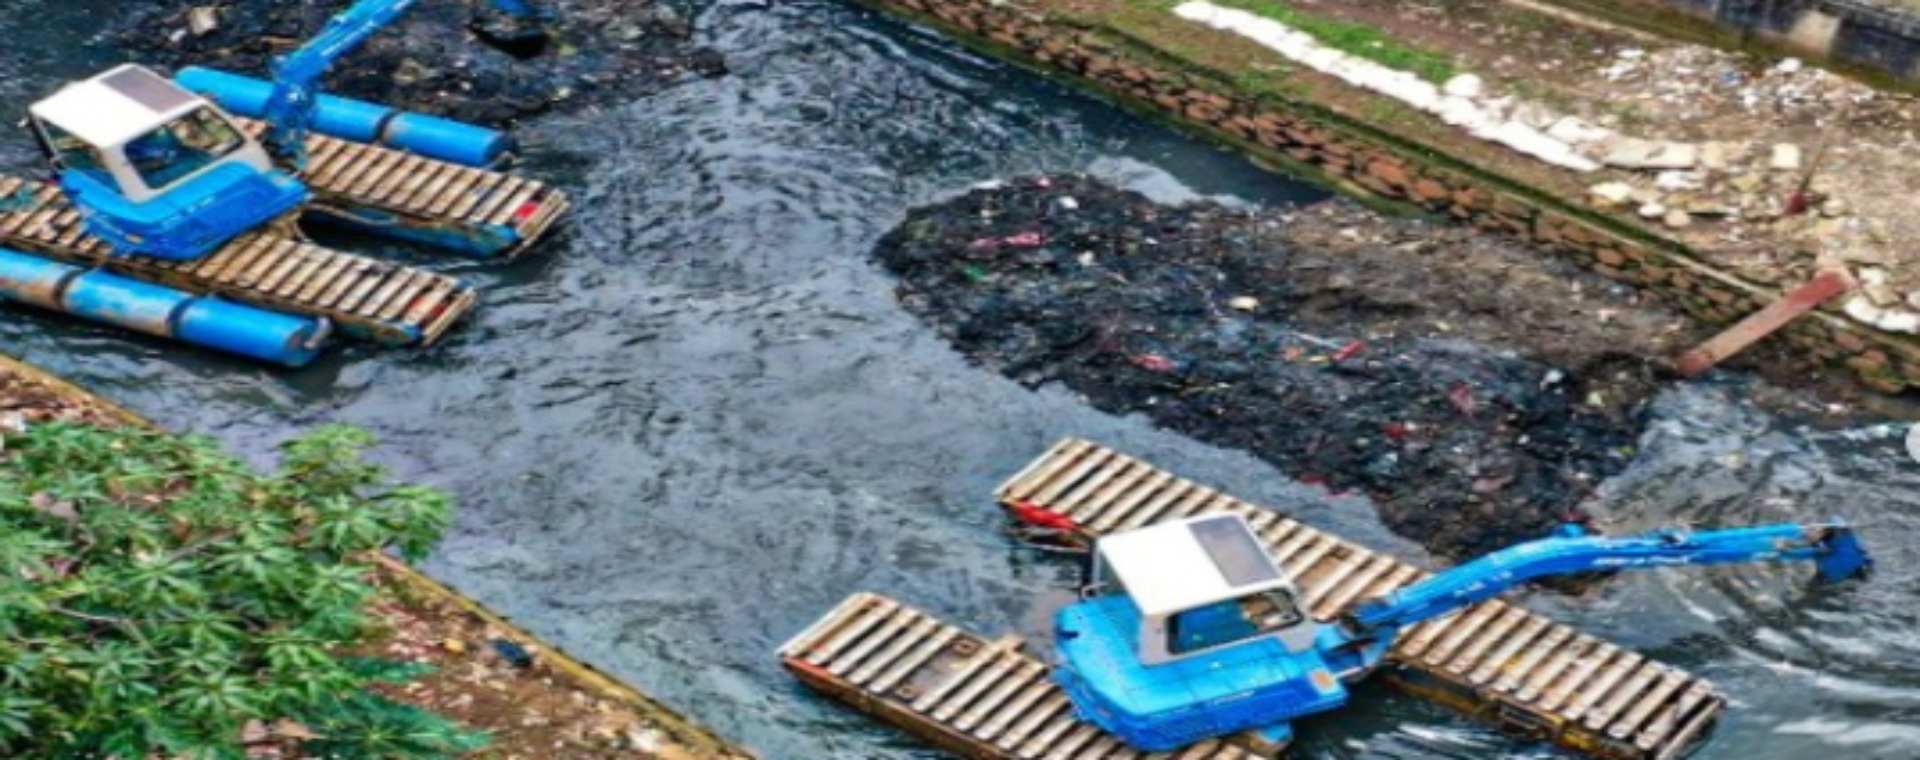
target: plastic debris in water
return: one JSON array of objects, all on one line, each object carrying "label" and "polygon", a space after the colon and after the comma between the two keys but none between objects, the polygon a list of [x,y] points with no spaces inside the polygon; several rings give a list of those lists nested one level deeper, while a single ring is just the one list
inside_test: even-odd
[{"label": "plastic debris in water", "polygon": [[1175,367],[1174,363],[1165,357],[1152,353],[1132,356],[1130,362],[1136,366],[1149,371],[1163,373],[1172,371]]},{"label": "plastic debris in water", "polygon": [[1910,427],[1906,440],[1906,447],[1910,456],[1916,463],[1920,463],[1920,423],[1917,423]]},{"label": "plastic debris in water", "polygon": [[1366,342],[1359,340],[1353,340],[1343,346],[1332,354],[1330,358],[1331,362],[1336,363],[1342,362],[1353,357],[1366,348]]},{"label": "plastic debris in water", "polygon": [[490,642],[495,651],[512,665],[518,668],[529,668],[533,663],[533,654],[526,649],[513,641],[502,638],[496,638]]},{"label": "plastic debris in water", "polygon": [[1467,416],[1473,415],[1477,407],[1470,386],[1463,382],[1454,385],[1447,393],[1447,398],[1460,413]]},{"label": "plastic debris in water", "polygon": [[995,250],[1003,246],[1018,248],[1035,248],[1044,245],[1045,237],[1040,232],[1030,231],[1003,237],[987,237],[974,240],[969,244],[969,248],[977,250]]},{"label": "plastic debris in water", "polygon": [[1038,232],[1025,232],[1006,237],[1002,242],[1006,245],[1019,248],[1029,248],[1038,247],[1044,244],[1044,236]]}]

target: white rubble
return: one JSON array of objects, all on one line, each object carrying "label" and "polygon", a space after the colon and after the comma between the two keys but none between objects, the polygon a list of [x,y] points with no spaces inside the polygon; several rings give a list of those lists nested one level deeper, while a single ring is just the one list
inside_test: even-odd
[{"label": "white rubble", "polygon": [[1655,179],[1655,188],[1666,191],[1676,191],[1696,189],[1700,187],[1701,179],[1699,173],[1688,171],[1671,170],[1660,172]]},{"label": "white rubble", "polygon": [[1597,200],[1608,206],[1617,206],[1626,204],[1633,197],[1634,187],[1623,182],[1608,182],[1595,185],[1589,188],[1590,195]]},{"label": "white rubble", "polygon": [[[1397,70],[1320,44],[1313,37],[1273,20],[1246,11],[1219,6],[1205,0],[1191,0],[1172,9],[1181,18],[1239,34],[1309,68],[1359,87],[1394,99],[1464,129],[1476,137],[1498,143],[1542,161],[1581,173],[1596,171],[1601,166],[1568,141],[1538,128],[1542,125],[1562,126],[1562,135],[1577,127],[1580,135],[1592,135],[1593,129],[1577,123],[1569,124],[1538,104],[1516,109],[1513,100],[1478,102],[1486,90],[1484,79],[1475,74],[1459,74],[1439,88],[1408,71]],[[1506,116],[1510,111],[1518,115],[1511,120]]]},{"label": "white rubble", "polygon": [[1920,334],[1920,313],[1895,308],[1885,309],[1875,305],[1865,294],[1859,294],[1852,297],[1844,306],[1844,311],[1849,317],[1886,331],[1914,334]]},{"label": "white rubble", "polygon": [[1484,80],[1477,75],[1468,73],[1454,76],[1443,85],[1442,89],[1447,95],[1452,96],[1471,99],[1480,97],[1484,90]]},{"label": "white rubble", "polygon": [[1601,163],[1619,168],[1653,170],[1677,170],[1693,168],[1698,160],[1698,148],[1693,144],[1664,141],[1657,141],[1628,137],[1617,137],[1602,144]]},{"label": "white rubble", "polygon": [[1802,164],[1802,150],[1796,145],[1783,143],[1773,145],[1769,163],[1774,170],[1791,171],[1800,169]]},{"label": "white rubble", "polygon": [[1612,130],[1591,125],[1577,117],[1567,116],[1552,123],[1547,129],[1548,135],[1563,142],[1579,145],[1601,142],[1617,135]]}]

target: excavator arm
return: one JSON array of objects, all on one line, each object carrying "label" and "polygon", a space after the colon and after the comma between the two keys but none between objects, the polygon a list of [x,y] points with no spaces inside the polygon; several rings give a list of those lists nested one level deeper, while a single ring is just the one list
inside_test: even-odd
[{"label": "excavator arm", "polygon": [[[294,51],[278,59],[274,66],[274,87],[263,114],[270,127],[266,141],[267,150],[281,165],[303,170],[306,162],[305,140],[315,120],[319,81],[336,61],[355,50],[376,34],[396,21],[415,5],[418,0],[359,0],[354,5],[331,19],[318,35]],[[545,19],[550,15],[532,0],[489,0],[499,11],[511,17],[533,20]]]},{"label": "excavator arm", "polygon": [[1835,582],[1865,574],[1872,562],[1851,527],[1838,522],[1819,525],[1781,524],[1709,531],[1664,530],[1632,537],[1571,536],[1542,539],[1503,549],[1368,602],[1361,603],[1343,617],[1341,624],[1322,631],[1334,641],[1323,641],[1323,650],[1336,654],[1338,672],[1364,672],[1379,662],[1399,630],[1491,598],[1529,580],[1542,577],[1651,567],[1762,562],[1814,562],[1820,581]]}]

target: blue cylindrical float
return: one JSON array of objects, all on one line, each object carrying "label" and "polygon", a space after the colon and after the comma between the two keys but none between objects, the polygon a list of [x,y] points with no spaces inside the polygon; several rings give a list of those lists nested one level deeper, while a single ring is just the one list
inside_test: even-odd
[{"label": "blue cylindrical float", "polygon": [[511,137],[503,132],[440,117],[400,111],[387,125],[381,139],[382,143],[431,157],[475,167],[492,167],[514,147]]},{"label": "blue cylindrical float", "polygon": [[101,271],[82,268],[0,248],[0,297],[17,301],[156,336],[173,338],[192,344],[293,367],[303,366],[317,357],[331,333],[331,323],[323,318],[295,316],[209,297],[197,297],[173,289]]},{"label": "blue cylindrical float", "polygon": [[51,310],[63,310],[59,297],[72,280],[86,272],[80,268],[36,257],[0,249],[0,297]]},{"label": "blue cylindrical float", "polygon": [[[202,67],[189,67],[179,72],[175,78],[182,87],[212,99],[228,112],[258,118],[264,114],[274,87],[273,83]],[[322,94],[316,98],[314,130],[323,134],[364,143],[377,143],[387,122],[399,113],[395,108]]]},{"label": "blue cylindrical float", "polygon": [[[316,98],[314,131],[357,142],[387,145],[434,158],[477,167],[493,166],[515,146],[507,133],[434,116],[400,111],[391,107],[324,94]],[[232,113],[262,119],[274,87],[271,82],[203,67],[188,67],[177,73],[174,80],[184,88],[210,98]]]},{"label": "blue cylindrical float", "polygon": [[201,298],[188,305],[175,319],[175,337],[194,344],[212,347],[293,367],[304,366],[319,355],[332,330],[329,320],[296,316],[214,298]]}]

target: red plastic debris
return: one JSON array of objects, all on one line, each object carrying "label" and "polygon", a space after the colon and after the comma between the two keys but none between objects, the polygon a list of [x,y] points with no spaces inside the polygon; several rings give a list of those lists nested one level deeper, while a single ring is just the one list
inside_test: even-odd
[{"label": "red plastic debris", "polygon": [[1353,340],[1342,347],[1332,354],[1330,358],[1331,362],[1336,363],[1342,362],[1353,357],[1366,348],[1366,342],[1359,340]]},{"label": "red plastic debris", "polygon": [[1040,233],[1031,231],[1008,236],[1003,241],[1006,245],[1019,248],[1027,248],[1038,247],[1044,244],[1046,238]]},{"label": "red plastic debris", "polygon": [[1410,435],[1412,429],[1409,424],[1402,422],[1394,422],[1386,424],[1383,428],[1383,433],[1388,439],[1396,442],[1404,440]]},{"label": "red plastic debris", "polygon": [[1471,387],[1463,382],[1454,385],[1447,393],[1447,398],[1461,414],[1469,416],[1473,415],[1477,408],[1477,404],[1473,396]]},{"label": "red plastic debris", "polygon": [[1130,358],[1130,362],[1136,366],[1152,372],[1163,373],[1172,371],[1175,367],[1172,361],[1160,355],[1148,353],[1136,355]]},{"label": "red plastic debris", "polygon": [[1035,527],[1063,531],[1076,531],[1080,528],[1076,521],[1066,515],[1055,512],[1026,501],[1017,501],[1011,507],[1014,517],[1021,522]]},{"label": "red plastic debris", "polygon": [[1002,237],[987,237],[974,240],[969,245],[970,249],[981,250],[995,250],[1003,246],[1018,248],[1035,248],[1045,244],[1045,238],[1042,233],[1035,231],[1030,231]]},{"label": "red plastic debris", "polygon": [[1814,194],[1804,190],[1798,190],[1789,195],[1782,213],[1785,216],[1795,216],[1803,214],[1810,210],[1819,198]]}]

